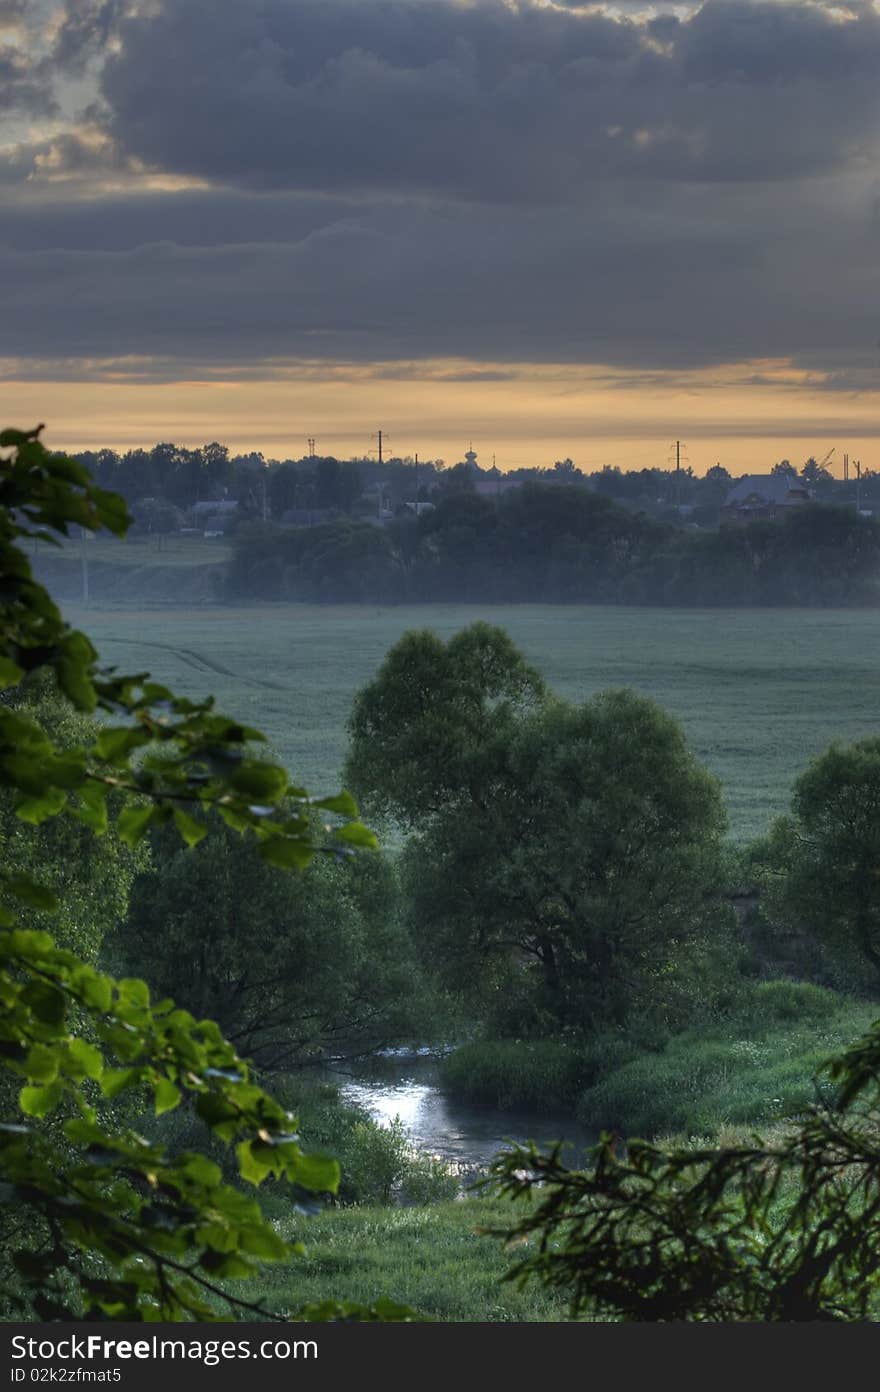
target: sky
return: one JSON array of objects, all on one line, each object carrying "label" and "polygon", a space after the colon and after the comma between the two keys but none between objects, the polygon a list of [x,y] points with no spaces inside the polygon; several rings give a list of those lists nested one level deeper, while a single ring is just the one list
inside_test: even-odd
[{"label": "sky", "polygon": [[880,4],[786,0],[708,0],[683,5],[512,0],[0,0],[0,416],[5,424],[47,423],[45,442],[70,449],[222,441],[235,450],[299,457],[311,436],[319,453],[365,455],[383,429],[388,453],[457,461],[471,440],[482,463],[515,469],[571,457],[582,469],[667,467],[676,438],[697,474],[719,461],[733,472],[767,472],[774,460],[825,456],[840,477],[844,452],[880,469]]}]

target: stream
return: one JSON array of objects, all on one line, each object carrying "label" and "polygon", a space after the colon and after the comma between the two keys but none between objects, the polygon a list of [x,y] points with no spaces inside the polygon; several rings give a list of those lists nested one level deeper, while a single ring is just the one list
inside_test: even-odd
[{"label": "stream", "polygon": [[563,1138],[567,1143],[565,1158],[569,1164],[576,1163],[586,1148],[596,1143],[597,1135],[576,1124],[569,1116],[498,1109],[479,1104],[463,1102],[448,1095],[440,1085],[436,1058],[426,1054],[397,1053],[380,1058],[353,1074],[332,1072],[345,1100],[363,1107],[376,1121],[387,1124],[399,1117],[415,1149],[441,1158],[460,1171],[484,1170],[495,1154],[511,1142],[533,1140],[544,1146]]}]

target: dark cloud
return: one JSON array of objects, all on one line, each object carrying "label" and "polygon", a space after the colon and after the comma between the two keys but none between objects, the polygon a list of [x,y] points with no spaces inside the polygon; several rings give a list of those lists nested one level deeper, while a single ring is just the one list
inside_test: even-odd
[{"label": "dark cloud", "polygon": [[[871,382],[880,323],[875,287],[880,221],[874,178],[880,110],[880,17],[870,4],[850,3],[847,18],[810,0],[709,0],[688,16],[668,12],[640,20],[584,8],[478,0],[156,0],[140,7],[117,0],[67,0],[47,63],[55,74],[83,72],[98,53],[106,54],[90,123],[8,149],[0,161],[5,206],[0,231],[0,356],[94,360],[131,355],[198,374],[231,366],[270,373],[293,358],[385,363],[445,357],[486,362],[490,376],[512,362],[604,363],[641,371],[790,356],[827,380],[832,390]],[[147,192],[143,172],[209,181],[211,188]]]},{"label": "dark cloud", "polygon": [[576,200],[589,197],[596,180],[611,177],[704,181],[786,178],[833,167],[873,142],[880,113],[880,17],[870,4],[856,4],[845,22],[824,5],[760,0],[709,0],[687,20],[663,15],[648,25],[623,16],[493,0],[384,0],[160,0],[142,14],[123,17],[112,4],[81,0],[93,29],[112,22],[119,47],[106,61],[101,82],[108,130],[124,149],[149,164],[245,186],[404,194],[513,201]]},{"label": "dark cloud", "polygon": [[865,291],[875,276],[877,240],[841,191],[830,216],[820,217],[826,195],[793,189],[782,212],[769,186],[743,197],[705,187],[674,204],[659,187],[650,192],[608,187],[598,208],[560,215],[553,209],[527,209],[501,216],[491,207],[372,205],[330,213],[311,200],[298,210],[287,197],[250,198],[253,239],[212,246],[174,239],[178,222],[192,231],[201,215],[207,237],[217,205],[216,194],[163,199],[167,239],[140,245],[129,212],[111,214],[112,204],[92,206],[91,217],[102,222],[105,249],[86,248],[89,210],[81,210],[69,245],[38,250],[27,243],[27,221],[11,225],[17,246],[0,253],[0,289],[4,304],[0,356],[173,356],[205,367],[295,357],[374,361],[450,356],[499,363],[522,361],[606,362],[628,367],[694,367],[746,359],[859,352],[878,338],[875,299]]}]

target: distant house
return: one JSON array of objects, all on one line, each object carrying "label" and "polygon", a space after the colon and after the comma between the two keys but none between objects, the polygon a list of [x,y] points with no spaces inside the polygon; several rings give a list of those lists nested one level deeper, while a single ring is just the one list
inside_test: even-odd
[{"label": "distant house", "polygon": [[223,499],[207,501],[199,501],[192,505],[190,512],[195,527],[203,531],[206,536],[210,533],[214,535],[222,535],[230,528],[238,509],[238,501]]},{"label": "distant house", "polygon": [[811,502],[811,496],[806,484],[798,476],[781,473],[766,475],[748,475],[739,480],[729,492],[720,511],[721,526],[741,525],[760,520],[773,520],[785,515],[792,509],[801,507]]}]

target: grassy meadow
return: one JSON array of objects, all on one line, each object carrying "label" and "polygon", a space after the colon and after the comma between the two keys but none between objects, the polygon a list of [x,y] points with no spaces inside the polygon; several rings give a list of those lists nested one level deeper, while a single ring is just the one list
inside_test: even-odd
[{"label": "grassy meadow", "polygon": [[[195,697],[214,692],[222,708],[264,729],[285,765],[313,791],[335,789],[346,746],[345,727],[353,694],[373,674],[391,645],[408,629],[429,627],[445,637],[479,618],[503,626],[559,694],[578,701],[603,688],[628,685],[652,697],[681,720],[694,751],[723,782],[733,836],[741,841],[763,833],[772,817],[786,810],[791,783],[808,761],[835,740],[847,742],[877,733],[880,702],[880,612],[852,610],[689,610],[570,606],[413,606],[401,607],[278,605],[251,607],[83,607],[67,604],[64,611],[88,629],[104,660],[125,670],[147,670]],[[180,567],[178,599],[186,596],[185,567]]]},{"label": "grassy meadow", "polygon": [[[289,1216],[280,1205],[276,1223],[284,1239],[303,1242],[307,1252],[288,1266],[266,1268],[259,1278],[259,1296],[274,1310],[290,1313],[307,1303],[340,1298],[369,1304],[384,1298],[409,1305],[424,1317],[445,1321],[557,1321],[566,1318],[566,1298],[532,1281],[523,1291],[501,1279],[524,1250],[506,1250],[502,1241],[483,1234],[477,1229],[510,1226],[520,1213],[505,1200],[469,1198],[421,1207],[393,1208],[371,1206],[328,1209],[313,1217]],[[249,1286],[243,1293],[253,1300],[255,1290]]]}]

